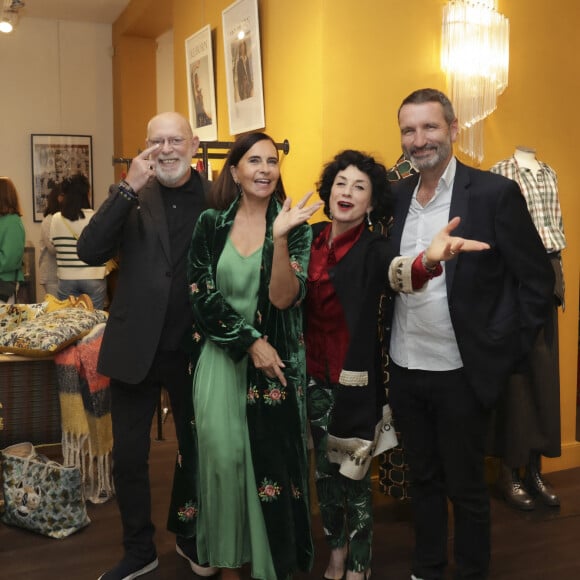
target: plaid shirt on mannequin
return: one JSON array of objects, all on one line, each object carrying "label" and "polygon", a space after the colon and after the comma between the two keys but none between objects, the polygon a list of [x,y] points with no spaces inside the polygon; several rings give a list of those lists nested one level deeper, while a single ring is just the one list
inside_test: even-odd
[{"label": "plaid shirt on mannequin", "polygon": [[526,200],[530,214],[545,247],[548,253],[552,253],[560,251],[566,247],[566,242],[563,227],[562,215],[559,200],[557,178],[555,171],[546,163],[539,161],[540,169],[535,173],[528,168],[519,166],[515,158],[513,157],[496,163],[489,170],[507,177],[517,182]]}]

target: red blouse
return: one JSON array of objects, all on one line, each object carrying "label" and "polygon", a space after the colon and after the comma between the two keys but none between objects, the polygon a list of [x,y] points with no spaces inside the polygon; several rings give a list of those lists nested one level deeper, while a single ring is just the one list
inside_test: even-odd
[{"label": "red blouse", "polygon": [[306,350],[308,375],[322,381],[337,383],[347,351],[349,343],[349,334],[342,307],[329,277],[329,270],[345,256],[359,238],[365,226],[363,223],[336,237],[330,246],[328,242],[331,230],[330,223],[313,242],[308,272],[306,308]]},{"label": "red blouse", "polygon": [[[305,338],[306,348],[307,374],[318,380],[337,384],[343,366],[349,344],[349,334],[343,309],[329,276],[329,270],[337,264],[348,252],[358,240],[365,226],[364,222],[334,239],[330,246],[328,242],[331,230],[330,222],[313,242],[308,272],[306,304],[306,334]],[[426,270],[421,261],[422,251],[413,262],[411,272],[412,285],[414,289],[420,288],[430,279],[443,273],[440,265],[432,272]]]}]

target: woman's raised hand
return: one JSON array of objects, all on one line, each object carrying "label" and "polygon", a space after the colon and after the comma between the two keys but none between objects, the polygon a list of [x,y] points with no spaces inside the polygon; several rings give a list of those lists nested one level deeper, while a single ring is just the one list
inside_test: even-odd
[{"label": "woman's raised hand", "polygon": [[309,192],[292,208],[292,199],[288,198],[284,201],[282,209],[276,218],[273,225],[273,239],[286,237],[291,230],[297,226],[307,221],[323,204],[322,200],[307,206],[306,204],[314,192]]}]

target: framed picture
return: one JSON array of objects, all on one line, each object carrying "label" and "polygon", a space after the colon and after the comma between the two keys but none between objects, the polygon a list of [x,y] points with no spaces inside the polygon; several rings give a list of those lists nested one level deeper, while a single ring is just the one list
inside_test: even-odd
[{"label": "framed picture", "polygon": [[265,123],[260,45],[258,11],[258,0],[239,0],[222,11],[226,80],[230,134],[236,134],[264,127]]},{"label": "framed picture", "polygon": [[189,110],[190,122],[194,131],[202,141],[212,141],[217,140],[217,121],[211,31],[210,26],[208,25],[185,40],[188,96],[189,100]]},{"label": "framed picture", "polygon": [[91,185],[91,207],[93,203],[92,148],[92,137],[84,135],[63,135],[31,134],[31,141],[32,174],[33,182],[33,218],[35,222],[41,222],[49,193],[55,185],[59,184],[66,178],[79,173],[85,174]]}]

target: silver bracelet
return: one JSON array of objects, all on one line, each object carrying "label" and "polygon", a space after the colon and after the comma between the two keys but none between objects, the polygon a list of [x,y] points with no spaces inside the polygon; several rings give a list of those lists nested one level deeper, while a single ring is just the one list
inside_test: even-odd
[{"label": "silver bracelet", "polygon": [[437,268],[438,264],[437,264],[433,266],[429,266],[427,265],[427,261],[426,252],[423,252],[421,259],[421,262],[424,268],[429,272],[434,272]]}]

